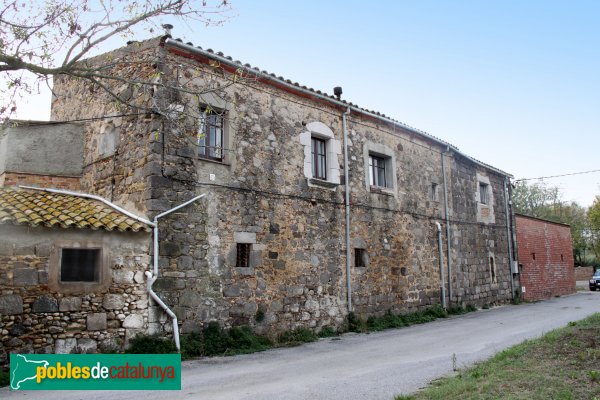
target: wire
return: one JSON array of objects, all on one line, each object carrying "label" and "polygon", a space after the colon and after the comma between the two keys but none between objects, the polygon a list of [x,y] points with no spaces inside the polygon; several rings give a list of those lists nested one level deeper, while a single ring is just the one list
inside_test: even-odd
[{"label": "wire", "polygon": [[593,173],[600,172],[600,168],[595,170],[583,171],[579,172],[569,173],[557,175],[550,176],[546,176],[534,178],[523,178],[512,181],[514,182],[526,181],[531,180],[538,180],[554,178],[569,176],[579,175]]},{"label": "wire", "polygon": [[[95,117],[84,118],[68,120],[44,121],[31,121],[35,126],[54,125],[66,123],[77,122],[82,122],[99,120],[115,118],[121,117],[136,116],[152,114],[156,113],[152,111],[147,111],[149,112],[140,113],[120,114]],[[20,120],[16,119],[18,120],[14,120],[17,126],[22,123],[26,123],[30,121],[24,120]]]}]

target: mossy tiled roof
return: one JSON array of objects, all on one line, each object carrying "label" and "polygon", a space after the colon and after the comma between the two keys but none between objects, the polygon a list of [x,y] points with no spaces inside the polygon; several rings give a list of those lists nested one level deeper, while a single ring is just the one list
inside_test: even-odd
[{"label": "mossy tiled roof", "polygon": [[8,224],[53,227],[71,228],[102,229],[109,231],[150,231],[150,227],[110,207],[102,202],[73,195],[58,193],[51,193],[39,190],[34,190],[10,188],[0,188],[0,224]]}]

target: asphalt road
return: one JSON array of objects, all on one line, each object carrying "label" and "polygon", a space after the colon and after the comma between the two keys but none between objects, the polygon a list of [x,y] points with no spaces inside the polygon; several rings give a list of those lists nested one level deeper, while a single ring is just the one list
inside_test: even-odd
[{"label": "asphalt road", "polygon": [[0,390],[0,398],[19,399],[111,399],[167,399],[184,398],[208,400],[219,399],[233,400],[240,399],[391,399],[398,394],[407,394],[417,390],[436,378],[452,373],[454,366],[464,367],[529,338],[537,337],[548,331],[600,311],[600,292],[582,292],[573,295],[532,304],[494,308],[402,329],[369,334],[347,334],[336,340],[328,339],[294,348],[277,349],[255,354],[184,362],[182,366],[182,392],[136,392],[126,391],[80,392],[74,391],[52,392],[8,392],[5,388]]}]

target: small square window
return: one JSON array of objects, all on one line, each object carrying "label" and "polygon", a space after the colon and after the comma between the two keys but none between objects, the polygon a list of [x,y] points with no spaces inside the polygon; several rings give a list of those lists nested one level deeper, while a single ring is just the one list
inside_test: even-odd
[{"label": "small square window", "polygon": [[437,202],[438,200],[438,184],[436,183],[432,183],[431,186],[430,191],[431,189],[430,195],[430,199],[433,201]]},{"label": "small square window", "polygon": [[355,248],[355,267],[359,268],[363,268],[367,267],[367,254],[365,249],[359,248]]},{"label": "small square window", "polygon": [[198,134],[198,153],[199,157],[218,161],[223,161],[224,155],[224,123],[225,115],[223,111],[219,111],[210,107],[206,107],[201,109]]},{"label": "small square window", "polygon": [[60,271],[60,282],[99,282],[100,261],[101,249],[62,248],[61,250]]},{"label": "small square window", "polygon": [[486,204],[486,206],[489,202],[489,185],[485,183],[480,182],[479,185],[480,204]]},{"label": "small square window", "polygon": [[247,243],[237,243],[236,268],[237,267],[241,268],[245,268],[249,267],[249,258],[250,254],[251,244]]},{"label": "small square window", "polygon": [[311,141],[312,169],[312,174],[313,178],[318,179],[327,180],[327,171],[326,140],[320,139],[312,136]]}]

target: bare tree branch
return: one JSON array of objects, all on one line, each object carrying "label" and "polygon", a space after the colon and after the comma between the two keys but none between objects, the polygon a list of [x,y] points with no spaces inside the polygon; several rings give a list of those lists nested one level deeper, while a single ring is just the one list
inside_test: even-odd
[{"label": "bare tree branch", "polygon": [[[62,75],[86,79],[118,100],[119,96],[114,91],[113,85],[117,82],[149,87],[157,83],[143,77],[132,78],[112,73],[119,66],[126,65],[132,61],[125,59],[113,61],[107,60],[106,65],[88,65],[84,60],[100,50],[100,46],[113,37],[133,34],[142,29],[152,34],[164,17],[175,17],[185,22],[190,21],[202,22],[206,24],[218,24],[227,18],[231,9],[226,0],[214,0],[210,2],[194,0],[140,0],[133,2],[118,0],[104,0],[99,2],[91,0],[44,0],[43,5],[36,1],[0,0],[0,81],[2,100],[0,107],[0,118],[9,118],[16,109],[16,100],[28,94],[41,83]],[[186,91],[186,88],[167,85],[162,89]],[[138,107],[124,101],[125,106]]]}]

